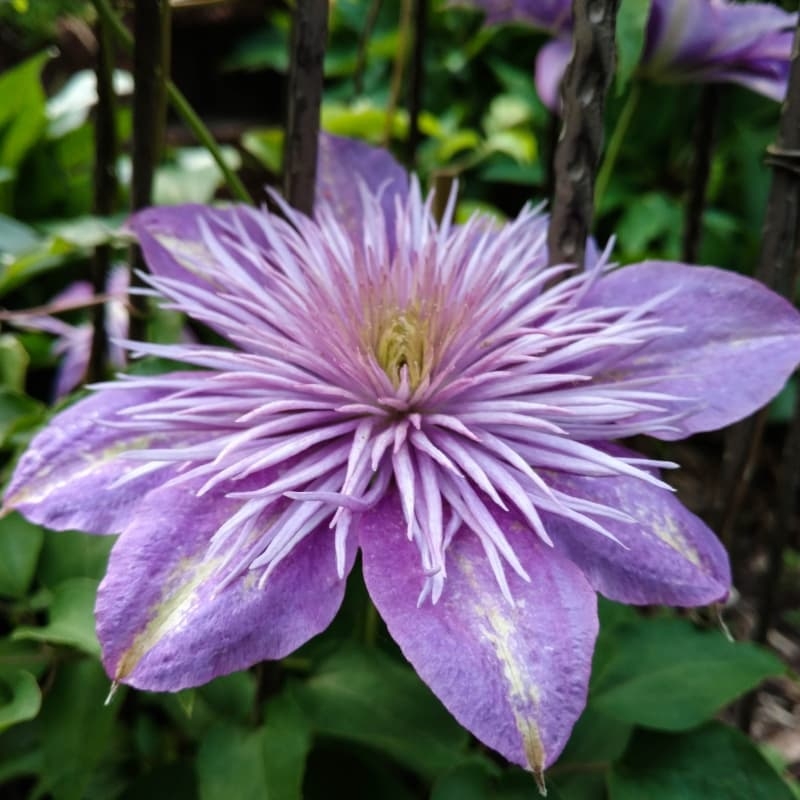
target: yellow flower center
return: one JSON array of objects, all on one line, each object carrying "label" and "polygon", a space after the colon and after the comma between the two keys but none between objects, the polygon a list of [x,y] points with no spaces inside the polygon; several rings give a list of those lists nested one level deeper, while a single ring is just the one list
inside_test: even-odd
[{"label": "yellow flower center", "polygon": [[378,362],[396,388],[402,382],[402,369],[406,367],[409,385],[412,390],[418,386],[426,369],[429,352],[429,320],[416,309],[407,309],[402,311],[395,310],[384,318],[377,328],[378,334],[374,352]]}]

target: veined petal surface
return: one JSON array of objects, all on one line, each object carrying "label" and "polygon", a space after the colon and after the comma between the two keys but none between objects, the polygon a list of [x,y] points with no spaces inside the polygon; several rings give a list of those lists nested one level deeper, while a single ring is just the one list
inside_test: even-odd
[{"label": "veined petal surface", "polygon": [[416,603],[424,582],[414,545],[406,539],[402,512],[396,499],[389,497],[361,518],[358,529],[367,589],[391,633],[414,668],[461,724],[508,759],[533,771],[538,776],[559,755],[585,702],[592,654],[598,626],[595,594],[580,571],[567,560],[538,541],[535,534],[510,517],[498,516],[531,580],[527,582],[512,574],[508,580],[513,603],[502,594],[478,538],[465,528],[456,533],[446,555],[447,587],[437,604]]},{"label": "veined petal surface", "polygon": [[[337,573],[332,534],[325,525],[299,542],[263,583],[259,571],[236,569],[236,559],[247,546],[241,535],[231,537],[229,546],[211,550],[213,534],[247,502],[227,496],[224,488],[197,498],[196,487],[184,484],[151,492],[140,506],[135,521],[125,530],[112,550],[108,570],[99,588],[96,610],[98,632],[107,671],[114,680],[152,691],[173,691],[205,683],[215,677],[248,667],[262,660],[283,658],[329,625],[342,601],[346,580]],[[352,567],[355,547],[348,548],[345,573]]]},{"label": "veined petal surface", "polygon": [[321,133],[319,143],[315,204],[318,213],[321,205],[342,224],[352,238],[362,238],[366,210],[363,201],[364,192],[380,197],[382,208],[389,232],[394,232],[396,202],[405,202],[409,189],[409,178],[406,172],[386,150],[370,146],[363,142]]},{"label": "veined petal surface", "polygon": [[[143,462],[126,458],[125,453],[146,448],[180,446],[191,442],[192,436],[185,431],[181,434],[124,430],[119,425],[123,410],[141,403],[157,402],[169,392],[141,386],[124,388],[120,385],[116,390],[92,393],[56,415],[44,429],[36,435],[19,461],[4,498],[4,507],[20,511],[33,522],[58,530],[76,529],[97,534],[118,533],[129,523],[142,497],[173,476],[174,466],[167,464],[153,464],[151,469],[143,469]],[[179,374],[172,377],[173,383],[180,383],[183,377]]]},{"label": "veined petal surface", "polygon": [[792,304],[752,279],[725,270],[667,262],[651,261],[625,267],[604,275],[588,292],[583,303],[603,307],[608,304],[642,305],[662,294],[664,298],[652,312],[662,323],[676,327],[674,334],[656,338],[620,359],[607,374],[596,376],[621,385],[628,380],[647,380],[649,389],[693,400],[691,404],[677,403],[674,410],[684,416],[674,421],[675,431],[650,432],[662,439],[679,439],[696,432],[718,429],[747,416],[777,394],[800,361],[800,318]]},{"label": "veined petal surface", "polygon": [[568,495],[621,510],[630,516],[631,520],[604,520],[604,527],[616,540],[596,534],[571,521],[545,514],[545,522],[556,549],[580,567],[594,588],[609,599],[630,604],[660,604],[678,606],[696,606],[724,600],[729,590],[731,578],[727,553],[715,535],[701,520],[682,505],[675,495],[637,479],[625,477],[590,477],[552,473],[547,476],[548,484]]}]

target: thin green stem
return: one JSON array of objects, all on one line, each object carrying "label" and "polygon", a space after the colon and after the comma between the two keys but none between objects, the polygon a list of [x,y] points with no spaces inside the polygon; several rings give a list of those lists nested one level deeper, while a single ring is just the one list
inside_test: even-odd
[{"label": "thin green stem", "polygon": [[607,146],[606,153],[597,176],[595,187],[594,204],[595,210],[599,211],[604,196],[608,186],[626,135],[639,101],[641,91],[639,82],[634,82],[616,124]]},{"label": "thin green stem", "polygon": [[[170,79],[165,82],[168,101],[197,139],[210,153],[219,167],[232,194],[240,201],[253,204],[253,199],[237,175],[227,164],[219,146],[206,126],[195,112],[182,93]],[[133,38],[119,17],[114,11],[107,0],[93,0],[98,14],[108,26],[119,42],[129,53],[133,52]]]}]

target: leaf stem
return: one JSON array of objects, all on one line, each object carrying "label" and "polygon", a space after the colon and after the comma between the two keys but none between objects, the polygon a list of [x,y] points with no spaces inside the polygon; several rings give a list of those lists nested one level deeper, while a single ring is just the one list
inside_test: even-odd
[{"label": "leaf stem", "polygon": [[606,153],[598,173],[595,188],[594,204],[596,211],[599,211],[625,138],[639,101],[641,94],[640,82],[632,83],[631,89],[616,123],[606,149]]},{"label": "leaf stem", "polygon": [[[219,146],[209,130],[195,112],[182,93],[172,81],[167,79],[165,83],[167,99],[201,145],[207,149],[219,167],[230,190],[236,199],[253,205],[253,199],[238,176],[228,165]],[[119,17],[110,6],[109,0],[93,0],[98,14],[103,20],[126,51],[132,54],[134,45],[133,38]]]}]

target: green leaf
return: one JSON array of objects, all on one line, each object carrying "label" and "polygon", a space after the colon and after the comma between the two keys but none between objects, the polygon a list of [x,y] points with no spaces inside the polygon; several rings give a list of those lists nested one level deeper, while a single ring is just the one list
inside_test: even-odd
[{"label": "green leaf", "polygon": [[487,139],[485,145],[487,152],[504,153],[521,164],[531,164],[535,160],[537,152],[537,141],[531,132],[523,130],[506,130],[493,132]]},{"label": "green leaf", "polygon": [[16,167],[45,130],[45,96],[41,85],[40,76],[42,68],[52,55],[50,52],[41,52],[0,75],[0,163],[7,167]]},{"label": "green leaf", "polygon": [[321,664],[317,672],[305,682],[294,687],[297,700],[316,732],[361,743],[390,755],[419,774],[432,777],[467,760],[465,751],[468,735],[446,711],[410,668],[397,662],[375,649],[362,649],[351,646],[342,649]]},{"label": "green leaf", "polygon": [[483,120],[483,126],[488,135],[516,127],[526,125],[530,122],[532,112],[529,104],[519,97],[512,94],[503,94],[494,98],[490,104],[489,109]]},{"label": "green leaf", "polygon": [[[223,174],[211,155],[205,148],[182,148],[176,152],[173,163],[159,167],[155,175],[153,191],[153,204],[158,205],[168,205],[194,202],[207,203],[211,201],[216,191],[224,181]],[[226,165],[233,170],[237,170],[241,165],[241,159],[237,151],[232,147],[224,146],[220,148]]]},{"label": "green leaf", "polygon": [[307,757],[312,745],[311,732],[306,717],[292,695],[285,692],[273,698],[267,705],[262,737],[265,771],[265,780],[268,800],[300,800]]},{"label": "green leaf", "polygon": [[616,87],[618,94],[622,94],[627,86],[640,61],[644,45],[647,21],[650,13],[651,0],[621,0],[616,26],[617,58]]},{"label": "green leaf", "polygon": [[[321,122],[323,129],[335,135],[361,138],[375,145],[382,143],[386,131],[387,115],[385,108],[362,98],[349,105],[329,103],[323,104]],[[404,110],[397,110],[392,119],[390,129],[391,137],[404,140],[408,133],[408,113]]]},{"label": "green leaf", "polygon": [[35,640],[76,647],[86,653],[100,657],[100,648],[94,629],[94,616],[93,612],[98,582],[90,578],[73,578],[55,587],[49,609],[49,620],[47,625],[41,627],[23,626],[16,628],[11,637],[16,640]]},{"label": "green leaf", "polygon": [[584,764],[602,762],[610,762],[618,758],[625,750],[633,732],[633,724],[626,722],[622,722],[598,711],[590,702],[574,727],[564,751],[557,762],[559,766]]},{"label": "green leaf", "polygon": [[260,731],[247,731],[228,725],[217,725],[208,732],[201,742],[196,761],[196,767],[200,800],[263,800],[268,797],[265,768]]},{"label": "green leaf", "polygon": [[255,130],[245,132],[242,137],[242,145],[245,150],[252,155],[262,164],[273,173],[279,174],[282,166],[284,133],[282,129],[275,128]]},{"label": "green leaf", "polygon": [[66,220],[60,220],[43,226],[44,230],[65,249],[78,248],[88,249],[109,243],[119,237],[118,227],[125,221],[126,214],[112,217],[101,217],[86,215]]},{"label": "green leaf", "polygon": [[676,731],[688,729],[710,718],[722,707],[770,676],[782,673],[784,668],[780,660],[767,651],[748,643],[731,643],[719,632],[698,630],[685,620],[661,618],[616,627],[610,645],[613,653],[593,678],[591,702],[594,709],[622,721],[663,730]]},{"label": "green leaf", "polygon": [[680,205],[675,199],[659,193],[652,192],[645,194],[633,201],[626,204],[626,209],[617,227],[617,231],[620,247],[624,251],[626,258],[637,259],[647,255],[649,249],[663,241],[663,245],[659,245],[660,256],[669,258],[676,256],[679,250],[683,211]]},{"label": "green leaf", "polygon": [[[490,787],[490,776],[482,766],[477,764],[468,764],[450,771],[438,778],[434,784],[429,800],[487,800],[494,796]],[[528,777],[527,790],[533,789],[532,778]],[[505,795],[501,794],[499,796],[505,799]]]},{"label": "green leaf", "polygon": [[41,241],[39,245],[33,249],[25,252],[7,262],[0,260],[0,295],[5,294],[21,285],[45,272],[58,268],[74,258],[81,252],[79,248],[62,239],[56,238]]},{"label": "green leaf", "polygon": [[17,393],[24,393],[26,375],[30,360],[29,355],[17,336],[3,333],[0,337],[0,385],[4,388]]},{"label": "green leaf", "polygon": [[95,536],[73,531],[59,532],[47,531],[40,560],[39,577],[42,583],[49,587],[53,587],[71,578],[80,577],[94,578],[98,582],[105,572],[109,554],[115,540],[114,536]]},{"label": "green leaf", "polygon": [[247,723],[251,716],[256,696],[256,684],[254,674],[244,671],[220,677],[197,689],[197,694],[207,703],[220,719],[226,719],[236,722]]},{"label": "green leaf", "polygon": [[35,677],[30,673],[24,670],[19,670],[9,676],[0,678],[0,732],[20,722],[32,719],[38,714],[41,704],[41,693]]},{"label": "green leaf", "polygon": [[89,659],[60,663],[55,680],[47,696],[40,715],[43,754],[42,787],[56,800],[82,800],[87,796],[84,790],[96,772],[97,767],[111,746],[114,717],[119,704],[104,705],[111,683],[97,661]]},{"label": "green leaf", "polygon": [[0,595],[19,599],[26,594],[33,578],[44,538],[44,532],[40,527],[30,523],[18,514],[14,513],[0,519]]},{"label": "green leaf", "polygon": [[741,733],[718,722],[713,722],[687,734],[671,735],[645,731],[640,731],[622,761],[612,769],[608,785],[611,800],[747,800],[792,800],[792,794],[788,787],[747,737]]},{"label": "green leaf", "polygon": [[[31,642],[12,641],[9,637],[0,638],[0,676],[6,677],[20,670],[24,670],[33,674],[37,679],[41,679],[42,675],[49,665],[50,655],[40,646]],[[0,763],[4,759],[0,751]]]},{"label": "green leaf", "polygon": [[[188,757],[178,761],[158,766],[127,781],[124,794],[120,795],[120,800],[141,800],[145,798],[149,800],[196,800],[198,796],[194,766],[193,762]],[[229,800],[237,800],[232,794]]]},{"label": "green leaf", "polygon": [[34,426],[41,420],[45,412],[43,404],[19,392],[0,389],[0,446],[5,445],[14,433]]},{"label": "green leaf", "polygon": [[0,214],[0,251],[14,255],[18,255],[23,252],[34,247],[40,242],[41,238],[33,228],[7,215]]}]

